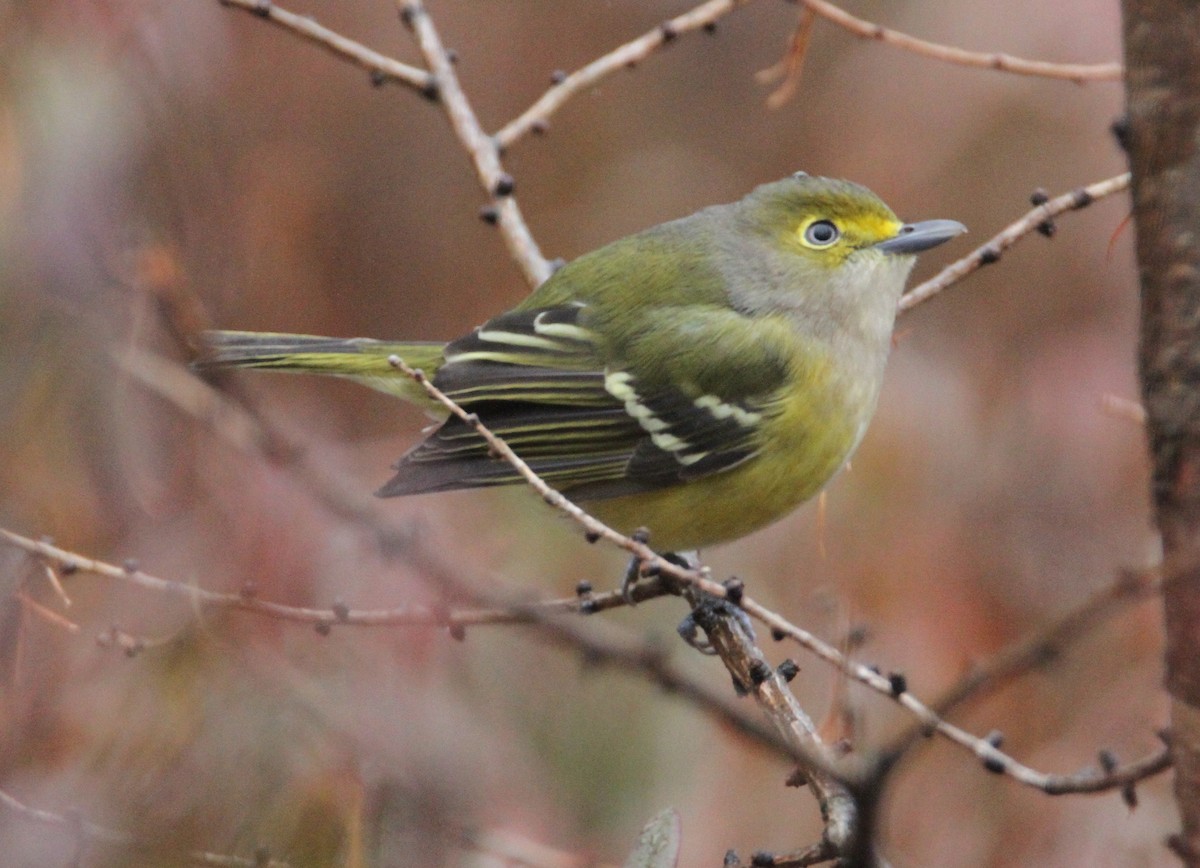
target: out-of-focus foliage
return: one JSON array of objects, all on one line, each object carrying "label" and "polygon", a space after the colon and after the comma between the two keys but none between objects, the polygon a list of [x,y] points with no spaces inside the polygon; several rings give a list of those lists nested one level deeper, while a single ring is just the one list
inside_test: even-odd
[{"label": "out-of-focus foliage", "polygon": [[[439,598],[407,558],[314,498],[286,453],[269,459],[238,449],[143,381],[142,351],[186,363],[188,331],[200,325],[385,337],[455,337],[526,291],[494,231],[475,216],[483,198],[439,108],[396,86],[371,89],[365,73],[250,16],[207,2],[46,0],[0,8],[0,525],[189,583],[301,604],[378,608]],[[261,846],[296,865],[492,864],[474,848],[487,828],[620,862],[647,818],[671,804],[682,818],[682,864],[711,864],[723,851],[799,847],[820,833],[810,797],[782,787],[788,769],[634,678],[590,668],[512,627],[471,630],[462,644],[433,629],[312,629],[250,616],[198,614],[190,605],[83,576],[66,578],[70,609],[55,597],[40,565],[0,548],[0,787],[33,805],[130,832],[145,850],[91,845],[83,864],[176,864],[192,849],[248,856]],[[933,697],[970,666],[1112,580],[1120,567],[1152,559],[1141,430],[1102,409],[1102,394],[1133,396],[1136,299],[1123,200],[1062,218],[1054,239],[1029,238],[1003,260],[902,319],[880,412],[851,469],[831,487],[823,525],[812,506],[748,540],[705,554],[719,576],[736,571],[755,596],[830,639],[865,624],[864,658],[905,673],[913,691]],[[796,17],[788,4],[757,2],[584,93],[554,118],[547,136],[518,143],[505,158],[532,229],[547,255],[566,257],[800,169],[862,181],[908,218],[959,218],[978,242],[1024,211],[1035,186],[1060,191],[1123,169],[1107,127],[1121,106],[1118,85],[1041,81],[940,65],[818,25],[797,97],[772,113],[753,74],[779,60]],[[937,742],[917,751],[896,774],[885,806],[884,847],[901,865],[1166,865],[1160,842],[1174,821],[1162,782],[1142,786],[1136,813],[1112,796],[1053,800],[981,771],[972,758]],[[1150,603],[1108,623],[1048,667],[960,716],[977,733],[1000,727],[1012,752],[1038,768],[1072,772],[1106,746],[1127,759],[1152,749],[1161,714],[1157,609]],[[685,2],[443,2],[429,3],[484,124],[494,129],[542,93],[553,69],[572,69],[690,6]],[[379,503],[376,514],[421,539],[463,576],[569,594],[579,578],[612,586],[624,567],[521,492],[492,492]],[[337,383],[242,377],[233,385],[304,450],[299,459],[366,494],[425,421],[387,399]],[[939,41],[1051,59],[1101,61],[1119,57],[1117,9],[1094,3],[856,3],[856,12]],[[418,59],[387,0],[296,6],[329,26],[412,63]],[[71,834],[0,809],[7,865],[66,864],[75,848]],[[906,721],[891,705],[851,690],[863,740],[879,739]],[[671,641],[680,607],[661,602],[607,617]],[[797,693],[818,716],[827,707],[833,678],[821,664],[801,656]],[[113,625],[147,642],[134,658],[93,641]],[[18,591],[80,624],[71,634],[20,602]],[[724,681],[722,671],[677,649],[701,677]]]}]

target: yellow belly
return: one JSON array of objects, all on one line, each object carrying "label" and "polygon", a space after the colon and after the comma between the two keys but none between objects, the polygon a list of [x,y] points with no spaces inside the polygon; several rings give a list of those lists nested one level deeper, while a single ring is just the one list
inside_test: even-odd
[{"label": "yellow belly", "polygon": [[760,454],[731,470],[683,484],[647,493],[585,503],[585,507],[600,520],[627,534],[643,526],[650,530],[650,545],[660,552],[692,550],[744,536],[779,519],[816,494],[847,461],[858,440],[859,416],[825,406],[822,423],[813,425],[811,411],[805,415],[801,406],[772,420],[772,429]]}]

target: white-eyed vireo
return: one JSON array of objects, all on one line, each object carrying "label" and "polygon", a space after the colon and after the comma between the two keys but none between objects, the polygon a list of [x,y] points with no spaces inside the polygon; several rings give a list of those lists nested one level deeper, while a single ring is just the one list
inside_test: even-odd
[{"label": "white-eyed vireo", "polygon": [[[799,174],[758,188],[737,203],[716,206],[616,241],[562,267],[518,305],[451,343],[386,341],[224,331],[207,333],[208,354],[201,364],[342,376],[441,412],[421,387],[388,363],[393,354],[430,375],[436,385],[509,443],[544,479],[619,531],[649,528],[651,544],[660,551],[687,551],[746,534],[775,520],[815,494],[846,462],[863,435],[876,406],[900,294],[917,254],[966,230],[949,219],[903,224],[875,194],[854,183]],[[384,497],[516,483],[522,480],[473,430],[453,416],[399,460],[394,477],[377,492]]]}]

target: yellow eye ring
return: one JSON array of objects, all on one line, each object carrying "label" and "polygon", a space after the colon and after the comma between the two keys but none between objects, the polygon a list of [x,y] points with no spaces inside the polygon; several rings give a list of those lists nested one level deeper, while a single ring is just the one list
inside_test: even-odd
[{"label": "yellow eye ring", "polygon": [[841,236],[841,230],[830,220],[817,220],[808,225],[803,232],[803,240],[808,246],[816,248],[826,248],[837,242]]}]

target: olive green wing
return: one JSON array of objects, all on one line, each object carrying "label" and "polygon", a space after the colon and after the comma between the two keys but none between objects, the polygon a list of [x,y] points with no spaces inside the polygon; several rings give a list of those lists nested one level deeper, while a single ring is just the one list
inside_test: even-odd
[{"label": "olive green wing", "polygon": [[[562,306],[519,310],[497,317],[448,347],[433,382],[507,442],[543,479],[581,499],[613,497],[675,485],[734,467],[756,455],[761,422],[770,414],[783,379],[778,365],[755,365],[765,354],[753,350],[740,358],[726,358],[722,350],[731,327],[738,332],[732,345],[754,347],[740,337],[754,325],[731,311],[690,310],[682,317],[663,316],[641,325],[618,346],[603,338],[597,328],[600,313],[580,303]],[[397,463],[395,476],[378,493],[391,496],[516,483],[522,479],[508,463],[491,455],[485,441],[469,426],[453,416]],[[682,380],[673,371],[673,360],[699,358],[702,364]],[[738,385],[738,395],[718,387],[724,382]],[[697,357],[692,346],[697,340],[705,352]],[[750,378],[743,369],[748,363],[757,368]]]}]

